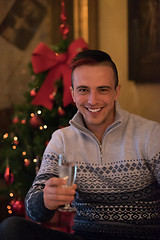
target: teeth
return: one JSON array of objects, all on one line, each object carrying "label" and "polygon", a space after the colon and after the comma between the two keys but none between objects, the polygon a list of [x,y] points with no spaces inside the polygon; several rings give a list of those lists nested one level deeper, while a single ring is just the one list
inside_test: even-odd
[{"label": "teeth", "polygon": [[96,109],[92,109],[88,108],[89,111],[93,112],[97,112],[101,110],[101,108]]}]

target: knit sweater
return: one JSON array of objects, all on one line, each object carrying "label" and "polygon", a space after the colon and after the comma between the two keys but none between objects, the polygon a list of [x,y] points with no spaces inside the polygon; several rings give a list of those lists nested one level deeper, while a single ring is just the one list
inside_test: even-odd
[{"label": "knit sweater", "polygon": [[47,180],[52,177],[58,177],[58,154],[64,152],[71,161],[75,161],[77,168],[77,174],[76,178],[77,190],[73,204],[76,207],[77,211],[74,221],[74,232],[81,235],[90,235],[92,240],[96,236],[118,236],[139,239],[160,239],[160,208],[160,124],[135,115],[121,109],[118,103],[116,105],[116,114],[114,123],[106,129],[103,136],[102,143],[100,143],[93,133],[88,130],[85,126],[82,115],[78,112],[70,122],[70,126],[54,132],[50,141],[44,153],[41,166],[33,184],[26,197],[26,211],[28,216],[33,220],[42,222],[48,220],[54,215],[54,211],[49,210],[45,208],[43,200],[43,189]]}]

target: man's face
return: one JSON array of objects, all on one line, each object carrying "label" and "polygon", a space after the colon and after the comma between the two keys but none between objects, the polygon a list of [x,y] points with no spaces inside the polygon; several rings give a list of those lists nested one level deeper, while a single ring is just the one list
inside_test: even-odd
[{"label": "man's face", "polygon": [[119,85],[115,90],[115,82],[113,70],[110,66],[102,65],[96,65],[92,66],[88,65],[83,65],[76,68],[73,73],[73,85],[74,87],[71,91],[73,99],[78,109],[83,116],[86,126],[91,130],[97,128],[98,130],[101,126],[103,130],[110,125],[114,120],[115,111],[114,108],[114,104],[119,95],[120,87]]}]

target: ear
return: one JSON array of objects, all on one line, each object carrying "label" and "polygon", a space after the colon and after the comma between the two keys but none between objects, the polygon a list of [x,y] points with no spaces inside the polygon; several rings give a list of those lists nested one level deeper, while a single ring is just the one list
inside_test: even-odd
[{"label": "ear", "polygon": [[116,95],[115,100],[117,101],[120,93],[121,85],[118,85],[116,88]]},{"label": "ear", "polygon": [[74,94],[74,90],[73,87],[70,87],[70,90],[73,101],[75,102]]}]

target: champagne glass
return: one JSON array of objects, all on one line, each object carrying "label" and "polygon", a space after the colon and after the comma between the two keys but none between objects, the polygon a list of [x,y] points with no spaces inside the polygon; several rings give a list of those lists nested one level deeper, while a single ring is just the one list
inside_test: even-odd
[{"label": "champagne glass", "polygon": [[[75,181],[76,176],[77,168],[75,164],[75,163],[68,161],[67,157],[63,154],[59,154],[59,177],[65,179],[67,183],[64,187],[72,186]],[[67,204],[63,207],[61,207],[57,210],[61,211],[72,212],[77,210],[69,204]]]}]

